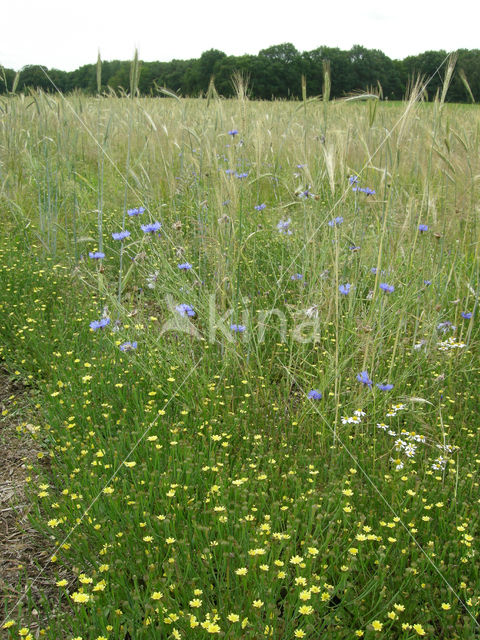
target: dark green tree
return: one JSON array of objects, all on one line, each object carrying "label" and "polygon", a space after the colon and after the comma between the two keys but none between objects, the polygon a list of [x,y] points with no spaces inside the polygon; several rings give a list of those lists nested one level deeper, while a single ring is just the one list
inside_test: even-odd
[{"label": "dark green tree", "polygon": [[404,59],[403,65],[410,82],[414,81],[419,77],[424,78],[429,81],[426,90],[430,99],[434,98],[437,92],[441,92],[445,70],[444,64],[447,54],[443,49],[439,51],[428,51],[415,56],[410,56]]},{"label": "dark green tree", "polygon": [[258,97],[269,99],[273,97],[282,98],[297,97],[301,96],[301,76],[304,71],[304,67],[302,57],[292,43],[285,43],[270,47],[259,52],[252,76],[254,90]]}]

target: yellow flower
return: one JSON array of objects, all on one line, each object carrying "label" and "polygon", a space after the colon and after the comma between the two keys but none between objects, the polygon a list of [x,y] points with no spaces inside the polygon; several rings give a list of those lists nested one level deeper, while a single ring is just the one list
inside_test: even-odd
[{"label": "yellow flower", "polygon": [[240,568],[235,571],[236,575],[243,576],[247,574],[247,568],[243,567],[244,568]]},{"label": "yellow flower", "polygon": [[159,600],[163,598],[163,594],[160,592],[154,592],[151,597],[151,599],[155,600]]},{"label": "yellow flower", "polygon": [[303,561],[303,557],[296,555],[290,559],[290,563],[294,565],[298,565],[302,563]]},{"label": "yellow flower", "polygon": [[294,631],[294,637],[297,638],[304,638],[306,635],[304,631],[300,629],[298,629]]},{"label": "yellow flower", "polygon": [[95,592],[100,591],[104,591],[106,586],[106,584],[105,580],[101,580],[96,584],[94,585],[93,590]]},{"label": "yellow flower", "polygon": [[349,549],[349,553],[354,556],[358,554],[358,549],[353,547]]},{"label": "yellow flower", "polygon": [[426,635],[426,633],[421,624],[415,624],[414,623],[413,628],[418,635],[422,636]]},{"label": "yellow flower", "polygon": [[372,622],[372,626],[375,631],[381,631],[383,627],[383,623],[377,620],[375,620]]},{"label": "yellow flower", "polygon": [[15,625],[16,623],[16,622],[12,620],[8,620],[3,624],[2,628],[5,629],[9,628]]},{"label": "yellow flower", "polygon": [[311,598],[311,592],[308,590],[304,590],[300,592],[299,596],[300,600],[305,601],[310,600]]},{"label": "yellow flower", "polygon": [[232,613],[230,613],[227,617],[228,620],[233,623],[238,622],[240,618],[239,619],[239,615]]},{"label": "yellow flower", "polygon": [[263,606],[264,602],[258,599],[253,601],[253,606],[256,608],[261,608]]},{"label": "yellow flower", "polygon": [[190,617],[190,626],[192,629],[198,626],[199,624],[199,623],[196,618],[196,616],[192,615]]},{"label": "yellow flower", "polygon": [[443,610],[447,610],[451,609],[451,605],[448,603],[443,603],[442,602],[441,607]]},{"label": "yellow flower", "polygon": [[53,528],[61,524],[61,520],[54,518],[55,519],[50,519],[47,523],[48,526]]},{"label": "yellow flower", "polygon": [[56,582],[56,584],[57,586],[62,587],[67,586],[68,582],[66,579],[62,579]]},{"label": "yellow flower", "polygon": [[310,615],[314,610],[312,606],[308,605],[302,605],[299,609],[299,613],[303,615]]},{"label": "yellow flower", "polygon": [[91,596],[88,594],[78,592],[74,592],[71,596],[74,602],[79,603],[86,603],[90,601]]},{"label": "yellow flower", "polygon": [[202,604],[202,600],[197,598],[193,599],[194,600],[189,601],[189,605],[193,608],[197,608],[201,606]]}]

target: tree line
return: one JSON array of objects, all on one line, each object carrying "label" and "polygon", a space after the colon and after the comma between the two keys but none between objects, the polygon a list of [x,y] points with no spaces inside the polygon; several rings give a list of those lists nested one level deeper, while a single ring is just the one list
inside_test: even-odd
[{"label": "tree line", "polygon": [[[442,86],[445,70],[446,51],[429,51],[399,60],[392,60],[381,51],[357,45],[348,50],[323,46],[308,52],[300,52],[289,42],[261,50],[257,55],[228,56],[224,52],[214,49],[207,50],[197,59],[162,62],[141,62],[138,80],[138,92],[142,95],[159,95],[161,88],[167,88],[178,95],[194,97],[207,94],[213,77],[214,89],[223,97],[234,97],[236,90],[232,77],[241,77],[248,82],[248,96],[253,99],[298,99],[302,97],[302,76],[307,96],[316,96],[324,93],[325,72],[329,70],[329,90],[331,98],[338,98],[359,91],[374,91],[385,99],[399,100],[404,97],[410,84],[419,76],[430,79],[425,92],[426,99],[433,99]],[[71,72],[46,68],[39,65],[28,65],[18,73],[11,69],[0,67],[0,93],[6,94],[38,89],[48,92],[68,93],[76,90],[92,95],[103,92],[129,93],[131,61],[102,61],[100,74],[98,64],[87,64]],[[456,52],[457,58],[455,70],[446,98],[449,102],[472,102],[480,100],[480,50],[461,49]]]}]

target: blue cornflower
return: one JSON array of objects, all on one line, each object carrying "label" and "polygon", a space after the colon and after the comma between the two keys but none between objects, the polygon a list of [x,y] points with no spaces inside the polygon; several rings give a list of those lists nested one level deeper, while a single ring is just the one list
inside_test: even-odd
[{"label": "blue cornflower", "polygon": [[425,286],[429,286],[433,283],[429,280],[425,280],[423,281]]},{"label": "blue cornflower", "polygon": [[456,326],[451,323],[453,322],[449,321],[445,321],[440,323],[437,325],[437,330],[439,330],[445,333],[449,330],[453,331],[452,332],[456,330]]},{"label": "blue cornflower", "polygon": [[161,226],[162,226],[160,222],[156,221],[145,225],[141,225],[141,229],[146,233],[153,233],[159,230],[160,230]]},{"label": "blue cornflower", "polygon": [[241,333],[245,332],[246,328],[246,326],[244,325],[235,324],[231,324],[230,327],[231,330],[236,333]]},{"label": "blue cornflower", "polygon": [[349,246],[350,251],[355,252],[360,250],[361,248],[360,246],[352,245]]},{"label": "blue cornflower", "polygon": [[315,400],[319,400],[323,397],[321,392],[315,389],[313,389],[308,393],[307,397],[310,399]]},{"label": "blue cornflower", "polygon": [[125,352],[137,349],[137,342],[135,341],[132,342],[128,341],[130,342],[125,342],[119,346],[119,349],[124,352]]},{"label": "blue cornflower", "polygon": [[424,224],[420,224],[419,223],[418,228],[420,232],[424,232],[428,231],[428,225]]},{"label": "blue cornflower", "polygon": [[281,233],[288,234],[286,235],[291,235],[292,231],[288,228],[291,223],[291,218],[286,219],[288,220],[280,220],[277,224],[277,230]]},{"label": "blue cornflower", "polygon": [[359,179],[359,177],[355,175],[353,175],[349,177],[349,182],[351,185],[356,184],[358,183]]},{"label": "blue cornflower", "polygon": [[226,169],[225,171],[226,175],[231,175],[235,172],[231,169]]},{"label": "blue cornflower", "polygon": [[112,238],[115,240],[122,240],[130,236],[130,232],[127,230],[125,230],[120,232],[114,233],[112,233]]},{"label": "blue cornflower", "polygon": [[376,267],[372,267],[370,271],[371,271],[372,274],[376,274],[377,273],[377,269]]},{"label": "blue cornflower", "polygon": [[176,306],[175,309],[179,312],[182,317],[188,316],[193,318],[196,314],[192,307],[185,303],[183,303]]},{"label": "blue cornflower", "polygon": [[98,320],[91,321],[89,327],[93,330],[103,329],[105,327],[110,324],[110,319],[109,317],[105,317]]},{"label": "blue cornflower", "polygon": [[363,371],[358,374],[357,373],[356,379],[363,384],[368,386],[371,388],[373,383],[374,382],[370,379],[367,371]]},{"label": "blue cornflower", "polygon": [[229,131],[228,130],[228,134],[232,136],[233,137],[238,134],[238,130],[234,129],[233,129]]},{"label": "blue cornflower", "polygon": [[127,214],[132,217],[135,216],[137,216],[144,213],[145,209],[144,207],[136,207],[138,208],[134,208],[127,210]]},{"label": "blue cornflower", "polygon": [[177,265],[180,270],[189,270],[193,267],[192,266],[190,263],[186,262]]},{"label": "blue cornflower", "polygon": [[236,178],[241,179],[248,177],[248,172],[244,172],[240,173],[236,172],[235,175]]},{"label": "blue cornflower", "polygon": [[380,289],[381,289],[386,292],[391,293],[394,291],[394,286],[386,283],[380,283]]},{"label": "blue cornflower", "polygon": [[350,291],[352,286],[350,283],[346,283],[339,286],[339,292],[344,295],[348,295],[348,294]]},{"label": "blue cornflower", "polygon": [[337,226],[344,222],[344,218],[340,216],[339,216],[329,221],[328,224],[331,227]]},{"label": "blue cornflower", "polygon": [[267,204],[263,203],[255,206],[254,205],[254,209],[258,211],[261,211],[265,209]]},{"label": "blue cornflower", "polygon": [[473,314],[472,312],[461,312],[461,317],[465,319],[471,319]]},{"label": "blue cornflower", "polygon": [[375,195],[376,191],[368,187],[364,187],[366,188],[359,188],[359,192],[360,191],[364,193],[368,196],[371,195]]},{"label": "blue cornflower", "polygon": [[291,276],[291,280],[299,280],[303,279],[303,274],[297,273],[298,274],[294,274]]},{"label": "blue cornflower", "polygon": [[389,391],[394,388],[392,387],[395,385],[391,384],[381,384],[377,383],[376,386],[382,391]]},{"label": "blue cornflower", "polygon": [[105,258],[105,253],[98,251],[94,252],[89,252],[89,257],[93,259],[101,259]]}]

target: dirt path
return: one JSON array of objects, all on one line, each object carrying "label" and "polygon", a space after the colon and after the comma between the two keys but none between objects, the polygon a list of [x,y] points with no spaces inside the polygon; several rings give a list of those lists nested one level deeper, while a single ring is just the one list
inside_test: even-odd
[{"label": "dirt path", "polygon": [[[49,562],[52,552],[47,540],[33,528],[28,517],[32,507],[25,495],[26,479],[29,475],[35,483],[31,465],[38,464],[38,455],[41,451],[41,445],[29,433],[27,401],[28,391],[20,385],[11,381],[5,373],[0,372],[0,600],[2,604],[0,611],[0,638],[2,633],[1,629],[6,613],[11,611],[10,617],[16,621],[21,605],[21,622],[29,627],[31,633],[36,637],[41,627],[46,625],[47,621],[41,612],[42,599],[47,598],[51,606],[55,606],[58,595],[55,585],[54,566]],[[30,590],[28,599],[25,595]]]}]

